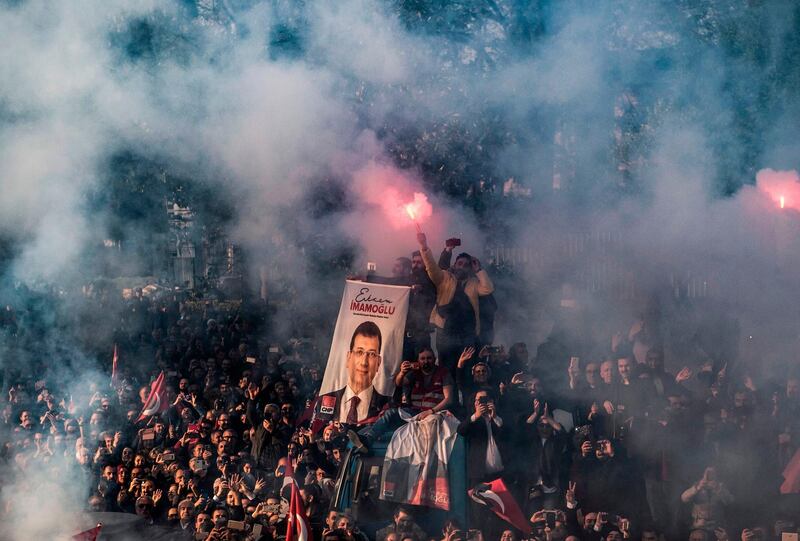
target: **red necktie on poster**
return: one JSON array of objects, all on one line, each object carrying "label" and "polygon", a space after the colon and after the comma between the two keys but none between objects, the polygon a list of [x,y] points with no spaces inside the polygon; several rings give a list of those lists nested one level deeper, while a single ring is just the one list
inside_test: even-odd
[{"label": "red necktie on poster", "polygon": [[358,396],[354,396],[354,397],[350,399],[350,407],[347,416],[346,420],[347,424],[351,424],[354,425],[358,423],[358,406],[361,400]]}]

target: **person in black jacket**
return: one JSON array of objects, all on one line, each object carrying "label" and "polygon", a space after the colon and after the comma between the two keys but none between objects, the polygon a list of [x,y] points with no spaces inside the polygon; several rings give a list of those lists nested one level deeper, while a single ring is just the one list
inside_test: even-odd
[{"label": "person in black jacket", "polygon": [[431,346],[431,334],[433,329],[429,321],[431,312],[436,302],[436,289],[425,269],[425,264],[419,251],[413,251],[411,260],[405,257],[398,257],[393,265],[391,277],[382,277],[371,273],[365,277],[365,282],[392,285],[411,286],[409,301],[408,313],[404,332],[403,352],[402,360],[412,360],[422,348]]},{"label": "person in black jacket", "polygon": [[595,442],[587,438],[581,446],[581,455],[573,469],[573,479],[577,485],[577,497],[583,509],[607,513],[611,516],[622,515],[636,524],[651,520],[645,497],[644,481],[638,464],[625,456],[624,450],[610,440],[600,440]]},{"label": "person in black jacket", "polygon": [[503,433],[503,420],[497,413],[494,398],[491,394],[491,389],[484,388],[477,391],[472,397],[473,413],[466,419],[460,423],[457,429],[458,434],[465,438],[468,446],[467,465],[469,487],[473,486],[478,483],[495,479],[504,471],[503,457],[500,449],[502,445],[501,440]]},{"label": "person in black jacket", "polygon": [[246,417],[249,424],[254,427],[251,431],[251,448],[250,453],[256,463],[258,468],[267,472],[274,471],[280,458],[286,456],[287,448],[287,443],[278,429],[276,421],[268,411],[263,415],[259,415],[257,407],[257,389],[253,385],[248,391],[248,398],[246,410]]},{"label": "person in black jacket", "polygon": [[[482,482],[489,482],[501,476],[505,469],[502,452],[504,431],[504,422],[497,412],[492,390],[488,388],[481,388],[474,394],[471,401],[473,413],[458,425],[457,432],[467,441],[467,473],[468,487],[471,488]],[[500,527],[491,512],[484,506],[472,501],[470,501],[470,522],[483,531],[487,538],[493,538],[492,533]]]},{"label": "person in black jacket", "polygon": [[[491,292],[489,295],[482,295],[478,297],[481,330],[478,339],[478,343],[482,345],[494,343],[494,321],[498,306],[494,296]],[[446,270],[450,268],[452,260],[452,254],[455,247],[461,243],[455,244],[456,239],[448,239],[444,248],[440,255],[438,263],[441,269]]]},{"label": "person in black jacket", "polygon": [[532,413],[521,417],[518,424],[516,448],[521,451],[518,462],[520,466],[519,479],[524,484],[523,497],[523,505],[527,516],[542,509],[557,509],[561,504],[561,496],[563,492],[561,485],[561,476],[568,439],[563,427],[549,414],[549,405],[534,397]]}]

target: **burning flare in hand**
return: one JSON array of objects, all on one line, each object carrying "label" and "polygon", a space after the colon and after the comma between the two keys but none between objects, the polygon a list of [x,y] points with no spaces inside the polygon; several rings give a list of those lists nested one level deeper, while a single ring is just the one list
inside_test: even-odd
[{"label": "burning flare in hand", "polygon": [[419,192],[415,192],[413,201],[402,205],[402,208],[413,223],[418,233],[421,232],[420,222],[430,217],[432,213],[432,208],[425,194]]}]

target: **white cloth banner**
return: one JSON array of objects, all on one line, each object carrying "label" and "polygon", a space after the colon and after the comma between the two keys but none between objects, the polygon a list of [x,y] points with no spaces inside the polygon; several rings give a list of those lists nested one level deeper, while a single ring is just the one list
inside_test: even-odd
[{"label": "white cloth banner", "polygon": [[402,355],[404,335],[410,292],[410,287],[386,285],[347,280],[346,283],[320,393],[322,400],[322,413],[344,422],[351,407],[351,399],[358,397],[353,408],[358,409],[358,423],[370,418],[386,404],[394,391],[393,374],[398,370]]}]

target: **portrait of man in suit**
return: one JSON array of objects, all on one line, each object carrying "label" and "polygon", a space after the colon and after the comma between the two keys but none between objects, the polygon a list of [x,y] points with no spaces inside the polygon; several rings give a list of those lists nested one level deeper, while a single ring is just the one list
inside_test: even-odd
[{"label": "portrait of man in suit", "polygon": [[379,328],[373,321],[365,321],[358,325],[353,333],[346,357],[347,385],[343,388],[323,396],[323,405],[327,402],[330,408],[330,397],[336,398],[333,407],[333,419],[348,424],[358,424],[369,418],[377,416],[390,399],[386,396],[381,394],[374,388],[374,381],[382,362],[381,356],[382,336]]}]

